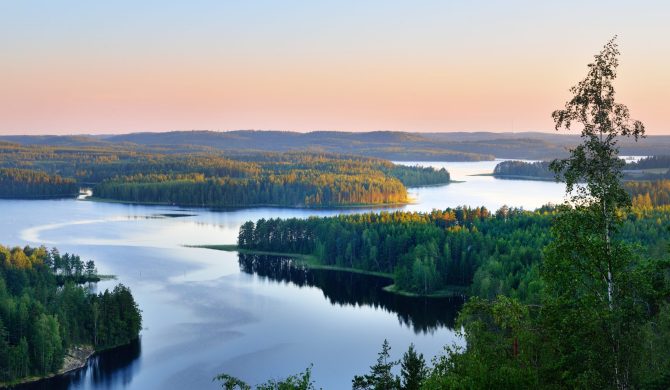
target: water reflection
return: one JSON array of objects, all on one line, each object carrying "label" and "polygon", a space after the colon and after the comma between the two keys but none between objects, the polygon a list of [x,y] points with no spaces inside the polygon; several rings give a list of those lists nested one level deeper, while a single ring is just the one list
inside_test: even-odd
[{"label": "water reflection", "polygon": [[99,353],[92,357],[84,368],[68,373],[68,374],[14,387],[23,390],[41,390],[80,389],[92,387],[102,389],[112,389],[124,387],[129,385],[140,366],[141,344],[141,339],[137,339],[129,344]]},{"label": "water reflection", "polygon": [[382,288],[392,283],[391,279],[382,277],[341,271],[309,269],[289,257],[238,253],[238,259],[241,271],[250,274],[254,274],[274,281],[289,282],[300,287],[316,287],[322,290],[324,295],[331,304],[374,307],[396,314],[400,323],[413,329],[415,333],[431,333],[442,327],[453,328],[456,316],[463,303],[463,299],[458,297],[448,298],[423,298],[402,296],[384,291]]}]

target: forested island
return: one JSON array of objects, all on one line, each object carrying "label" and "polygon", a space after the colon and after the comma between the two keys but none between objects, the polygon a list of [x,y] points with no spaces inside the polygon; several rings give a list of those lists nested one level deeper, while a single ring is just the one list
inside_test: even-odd
[{"label": "forested island", "polygon": [[297,207],[320,207],[399,204],[408,202],[407,187],[450,183],[450,175],[446,170],[394,164],[385,160],[357,156],[304,152],[235,154],[231,157],[215,151],[198,151],[166,148],[146,150],[122,145],[107,148],[85,147],[29,146],[5,143],[0,145],[0,168],[0,197],[55,197],[72,196],[78,192],[77,187],[91,187],[95,198],[136,203],[171,204],[184,206],[227,207],[267,205]]},{"label": "forested island", "polygon": [[92,293],[85,285],[100,280],[93,261],[84,262],[76,255],[59,253],[56,249],[48,250],[43,247],[10,248],[0,245],[0,386],[34,380],[81,367],[88,356],[94,352],[126,344],[138,338],[141,327],[141,313],[129,289],[119,283],[112,291],[107,290],[98,294]]}]

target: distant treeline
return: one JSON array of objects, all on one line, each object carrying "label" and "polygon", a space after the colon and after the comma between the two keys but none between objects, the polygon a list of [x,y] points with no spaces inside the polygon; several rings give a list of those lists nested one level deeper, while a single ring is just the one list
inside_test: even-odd
[{"label": "distant treeline", "polygon": [[635,161],[627,162],[625,169],[630,170],[653,169],[663,168],[668,169],[670,168],[670,155],[657,155],[641,159],[639,161]]},{"label": "distant treeline", "polygon": [[[499,162],[495,167],[492,175],[499,178],[508,178],[555,180],[555,173],[549,169],[550,161],[543,161],[529,162],[513,160]],[[624,170],[624,180],[649,180],[670,179],[670,156],[651,156],[640,160],[636,162],[631,161],[626,163]]]},{"label": "distant treeline", "polygon": [[[264,219],[246,222],[239,230],[238,246],[244,249],[277,252],[311,254],[324,264],[389,274],[393,276],[396,288],[404,291],[422,294],[438,293],[455,286],[467,289],[472,295],[489,298],[502,294],[517,297],[525,302],[537,302],[541,286],[539,275],[542,250],[550,240],[549,228],[554,214],[553,207],[545,207],[533,212],[503,207],[494,213],[484,208],[459,208],[427,213],[403,212],[388,212],[303,219]],[[635,209],[627,219],[620,234],[626,240],[643,244],[650,254],[657,255],[665,253],[670,237],[670,232],[663,227],[670,223],[670,209],[661,207],[650,209]]]},{"label": "distant treeline", "polygon": [[100,350],[128,343],[138,337],[141,326],[141,314],[129,289],[121,285],[97,295],[76,283],[97,280],[95,264],[91,261],[85,263],[76,255],[60,255],[56,249],[48,251],[43,247],[8,248],[0,245],[0,386],[31,376],[43,376],[57,371],[61,368],[66,351],[73,345],[91,345]]},{"label": "distant treeline", "polygon": [[391,166],[383,166],[381,170],[389,175],[398,179],[407,187],[414,187],[444,184],[450,182],[450,173],[444,168],[437,170],[432,167],[393,165]]},{"label": "distant treeline", "polygon": [[0,142],[0,167],[4,166],[4,181],[0,187],[0,196],[25,197],[71,195],[77,193],[77,185],[91,187],[95,197],[120,201],[218,207],[260,205],[297,206],[334,206],[368,204],[391,204],[407,202],[406,186],[417,186],[449,183],[450,177],[446,170],[395,165],[385,160],[355,156],[301,152],[236,154],[233,159],[218,152],[188,151],[165,148],[149,150],[118,146],[113,148],[85,147],[24,146]]},{"label": "distant treeline", "polygon": [[[439,133],[380,131],[366,132],[318,131],[303,133],[284,131],[263,131],[245,130],[224,132],[204,131],[178,131],[155,133],[136,133],[105,136],[0,136],[0,141],[39,145],[60,145],[64,147],[93,147],[107,148],[122,144],[126,147],[166,147],[170,149],[210,150],[223,151],[227,154],[250,151],[283,152],[299,150],[324,153],[354,154],[396,161],[471,161],[492,160],[496,158],[535,160],[567,157],[567,149],[579,144],[579,135],[533,132],[517,133],[467,132],[443,132]],[[670,149],[670,136],[649,136],[638,141],[620,140],[621,155],[652,155],[667,154]]]},{"label": "distant treeline", "polygon": [[495,167],[493,172],[493,176],[500,177],[508,177],[506,176],[521,178],[530,178],[553,179],[555,178],[555,174],[549,169],[549,162],[547,161],[528,162],[511,160],[498,163]]},{"label": "distant treeline", "polygon": [[78,194],[78,187],[75,180],[70,178],[63,178],[58,175],[52,175],[38,171],[25,169],[7,168],[0,168],[0,198],[35,198],[58,197],[70,197]]}]

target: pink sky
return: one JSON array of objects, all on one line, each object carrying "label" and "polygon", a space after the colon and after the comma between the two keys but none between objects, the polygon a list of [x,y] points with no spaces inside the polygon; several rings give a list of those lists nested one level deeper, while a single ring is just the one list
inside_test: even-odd
[{"label": "pink sky", "polygon": [[587,63],[609,38],[618,32],[622,54],[617,87],[619,101],[628,105],[634,117],[644,122],[650,134],[670,134],[666,113],[670,97],[669,7],[663,2],[565,2],[560,9],[530,1],[512,1],[503,6],[493,2],[428,2],[412,7],[402,2],[341,2],[336,6],[294,1],[284,3],[258,2],[255,7],[225,2],[149,2],[140,6],[128,0],[112,4],[62,3],[24,1],[0,5],[0,134],[126,133],[136,131],[266,129],[306,131],[312,130],[493,131],[553,131],[550,114],[570,97],[568,89],[585,75]]}]

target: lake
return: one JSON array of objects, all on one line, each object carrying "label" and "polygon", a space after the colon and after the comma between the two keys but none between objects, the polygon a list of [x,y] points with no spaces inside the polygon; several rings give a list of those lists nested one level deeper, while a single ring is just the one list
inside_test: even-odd
[{"label": "lake", "polygon": [[[119,282],[129,286],[143,312],[143,329],[140,342],[95,356],[85,369],[73,374],[25,387],[32,388],[108,389],[113,388],[146,389],[221,388],[211,378],[222,372],[237,376],[253,384],[302,371],[312,363],[317,386],[327,389],[350,388],[353,375],[365,373],[375,360],[385,337],[391,343],[393,359],[398,359],[411,343],[429,359],[443,350],[443,346],[461,342],[453,330],[453,322],[461,301],[457,299],[415,299],[396,296],[380,290],[388,281],[380,278],[332,271],[309,271],[282,257],[262,258],[184,246],[206,244],[235,244],[240,224],[258,218],[323,216],[366,211],[371,209],[344,209],[332,210],[259,208],[219,211],[174,207],[129,205],[72,200],[0,200],[0,242],[6,245],[45,244],[95,261],[100,273],[117,275],[118,280],[98,283],[97,289],[111,288]],[[483,206],[494,210],[503,205],[533,209],[547,203],[562,202],[564,186],[558,183],[535,181],[497,180],[489,176],[468,176],[492,172],[496,161],[460,163],[418,163],[449,169],[454,180],[465,181],[443,186],[410,189],[413,204],[395,209],[420,211],[464,205]]]}]

